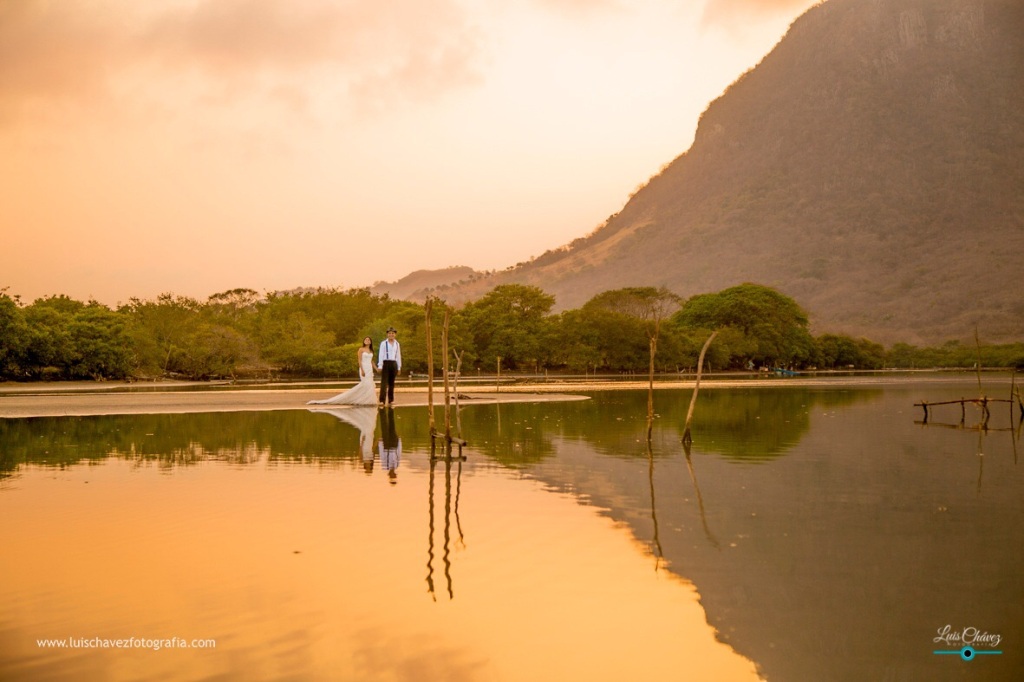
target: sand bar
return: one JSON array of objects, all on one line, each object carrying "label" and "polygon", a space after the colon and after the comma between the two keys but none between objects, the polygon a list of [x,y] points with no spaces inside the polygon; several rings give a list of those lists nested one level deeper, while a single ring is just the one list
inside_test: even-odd
[{"label": "sand bar", "polygon": [[[284,388],[281,384],[241,389],[227,384],[164,382],[149,385],[114,382],[63,382],[59,383],[0,384],[0,418],[135,414],[225,412],[309,409],[308,400],[329,398],[352,384],[302,385]],[[493,385],[478,383],[459,389],[463,406],[501,402],[542,402],[586,399],[585,392],[646,389],[647,381],[567,381],[555,380],[502,385],[499,390]],[[961,382],[970,376],[961,373],[926,375],[808,376],[776,378],[704,378],[701,389],[739,389],[795,386],[806,387],[864,387],[927,383],[931,384]],[[428,389],[422,385],[396,387],[396,407],[426,406]],[[657,380],[654,385],[656,390],[692,390],[695,380],[689,378],[678,380]],[[434,403],[443,407],[444,395],[440,386],[435,386]],[[1002,383],[1002,377],[985,376],[985,384]]]},{"label": "sand bar", "polygon": [[[329,398],[336,390],[291,390],[253,389],[251,390],[127,392],[108,390],[98,393],[81,392],[69,393],[25,393],[0,396],[0,418],[10,418],[136,414],[227,412],[329,408],[333,406],[311,406],[306,404],[309,400]],[[586,396],[551,393],[537,394],[517,392],[487,393],[470,393],[460,391],[462,405],[502,402],[517,402],[571,400],[584,400]],[[427,392],[414,390],[395,391],[395,407],[426,406]],[[435,393],[435,405],[443,406],[443,393]]]}]

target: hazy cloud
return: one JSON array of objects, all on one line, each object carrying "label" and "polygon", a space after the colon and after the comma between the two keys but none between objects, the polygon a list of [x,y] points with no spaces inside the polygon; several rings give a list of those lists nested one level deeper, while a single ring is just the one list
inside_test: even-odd
[{"label": "hazy cloud", "polygon": [[16,107],[34,101],[56,99],[82,99],[94,96],[103,89],[104,73],[107,66],[123,48],[110,21],[105,23],[101,13],[84,11],[82,5],[67,2],[68,12],[56,13],[49,2],[26,0],[21,2],[0,2],[0,116],[10,117]]},{"label": "hazy cloud", "polygon": [[[429,98],[480,79],[481,45],[473,24],[453,0],[387,0],[314,1],[298,3],[287,0],[204,0],[188,5],[168,1],[160,5],[123,0],[100,3],[72,0],[55,2],[22,0],[0,3],[0,117],[7,119],[29,107],[76,102],[95,102],[110,96],[118,79],[127,78],[151,88],[186,81],[223,93],[298,106],[309,92],[329,83],[345,98],[368,98],[371,102],[404,97]],[[350,101],[352,108],[365,108],[366,102]]]},{"label": "hazy cloud", "polygon": [[598,12],[603,12],[612,9],[621,9],[622,5],[621,0],[533,0],[534,4],[543,9],[550,10],[561,13],[578,14],[588,14]]}]

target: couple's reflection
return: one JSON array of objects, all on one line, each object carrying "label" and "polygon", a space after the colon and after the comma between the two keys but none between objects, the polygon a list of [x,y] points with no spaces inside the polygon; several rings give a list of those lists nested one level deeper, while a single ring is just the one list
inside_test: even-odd
[{"label": "couple's reflection", "polygon": [[378,444],[379,454],[382,467],[386,470],[391,484],[397,483],[397,469],[400,463],[402,445],[396,431],[394,411],[390,406],[384,409],[379,410],[382,436]]},{"label": "couple's reflection", "polygon": [[387,473],[390,483],[397,484],[397,470],[401,460],[402,445],[396,429],[396,421],[393,408],[379,409],[371,407],[346,407],[344,408],[316,409],[311,411],[328,413],[343,422],[355,427],[359,432],[359,443],[360,453],[365,473],[372,474],[374,466],[374,437],[379,413],[381,437],[377,444],[377,451],[382,467]]}]

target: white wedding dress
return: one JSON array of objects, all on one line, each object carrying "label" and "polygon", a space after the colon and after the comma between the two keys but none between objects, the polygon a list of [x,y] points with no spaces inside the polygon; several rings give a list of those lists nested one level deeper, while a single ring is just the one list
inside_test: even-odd
[{"label": "white wedding dress", "polygon": [[329,399],[310,401],[306,404],[317,405],[377,405],[377,393],[373,377],[373,354],[367,351],[361,355],[360,361],[362,374],[359,382],[350,389]]}]

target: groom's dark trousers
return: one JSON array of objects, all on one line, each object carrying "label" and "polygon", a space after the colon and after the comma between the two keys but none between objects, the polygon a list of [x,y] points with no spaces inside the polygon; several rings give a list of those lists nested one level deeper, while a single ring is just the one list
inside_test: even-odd
[{"label": "groom's dark trousers", "polygon": [[382,367],[382,375],[380,388],[379,403],[385,403],[385,397],[389,404],[394,401],[394,386],[398,371],[397,361],[393,360],[384,360]]}]

